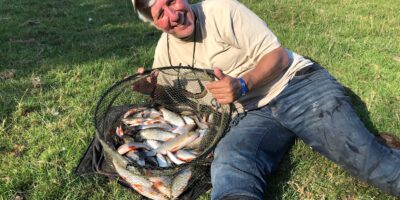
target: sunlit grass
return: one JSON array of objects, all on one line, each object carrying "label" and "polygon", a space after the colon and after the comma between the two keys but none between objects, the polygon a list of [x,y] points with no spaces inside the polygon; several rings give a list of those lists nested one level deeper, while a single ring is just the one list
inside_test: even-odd
[{"label": "sunlit grass", "polygon": [[[77,177],[71,174],[94,134],[92,119],[95,105],[104,90],[125,76],[134,72],[137,66],[151,67],[153,53],[159,34],[151,26],[141,23],[132,12],[129,1],[82,0],[40,1],[17,0],[13,1],[0,0],[0,73],[13,72],[13,77],[0,79],[0,199],[14,199],[20,197],[27,199],[140,199],[114,181],[95,176]],[[350,0],[328,1],[303,1],[299,0],[265,1],[245,0],[241,1],[257,13],[277,35],[284,46],[318,61],[349,89],[357,110],[369,129],[374,132],[381,131],[392,132],[400,136],[400,65],[400,4],[395,0],[376,0],[358,1]],[[299,140],[270,181],[267,194],[267,199],[395,199],[353,178],[337,166],[311,150]],[[39,85],[31,82],[36,78],[40,79]],[[200,198],[209,199],[208,193]]]}]

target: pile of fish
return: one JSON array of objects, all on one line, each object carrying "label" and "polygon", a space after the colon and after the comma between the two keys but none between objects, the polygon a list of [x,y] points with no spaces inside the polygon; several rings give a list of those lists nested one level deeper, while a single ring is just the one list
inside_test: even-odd
[{"label": "pile of fish", "polygon": [[[202,140],[209,131],[209,125],[205,116],[201,118],[194,114],[175,113],[163,107],[159,106],[158,108],[146,107],[131,108],[124,114],[119,125],[115,129],[114,141],[116,145],[117,152],[127,160],[135,163],[141,166],[149,166],[159,168],[169,167],[175,165],[179,165],[189,162],[194,159],[200,154],[199,149]],[[189,181],[192,173],[189,168],[182,170],[173,177],[166,176],[162,177],[148,177],[136,176],[124,168],[120,167],[114,163],[115,168],[119,175],[129,183],[137,191],[148,198],[155,199],[175,199],[182,193]]]},{"label": "pile of fish", "polygon": [[147,176],[147,177],[135,175],[130,171],[127,168],[121,167],[117,162],[113,162],[115,169],[120,176],[122,178],[131,185],[132,188],[142,195],[148,198],[155,200],[160,200],[177,199],[186,187],[192,175],[192,172],[188,167],[178,172],[174,177],[166,176]]}]

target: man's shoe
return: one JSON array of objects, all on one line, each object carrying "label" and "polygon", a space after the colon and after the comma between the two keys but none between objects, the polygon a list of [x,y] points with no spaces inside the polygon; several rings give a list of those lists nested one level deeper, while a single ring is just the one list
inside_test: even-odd
[{"label": "man's shoe", "polygon": [[376,137],[378,140],[380,142],[392,148],[399,148],[400,150],[400,139],[393,134],[385,132],[383,132],[376,135]]}]

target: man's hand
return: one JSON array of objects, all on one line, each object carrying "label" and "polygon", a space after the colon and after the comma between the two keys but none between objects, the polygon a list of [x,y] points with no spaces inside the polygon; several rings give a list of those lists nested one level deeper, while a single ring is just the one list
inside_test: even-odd
[{"label": "man's hand", "polygon": [[[156,86],[157,80],[158,72],[159,71],[155,70],[151,72],[150,76],[146,77],[146,78],[139,81],[132,85],[132,89],[143,94],[150,95],[154,92]],[[137,70],[138,75],[139,74],[143,74],[145,70],[144,69],[143,67],[139,67]]]},{"label": "man's hand", "polygon": [[213,97],[221,104],[228,104],[233,102],[238,99],[241,95],[241,85],[239,80],[228,75],[223,74],[223,73],[220,68],[215,68],[214,71],[215,76],[220,80],[212,82],[206,85],[207,90],[212,93]]}]

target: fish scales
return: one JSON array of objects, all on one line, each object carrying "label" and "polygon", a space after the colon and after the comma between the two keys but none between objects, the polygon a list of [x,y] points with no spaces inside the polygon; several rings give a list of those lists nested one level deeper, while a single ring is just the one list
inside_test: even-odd
[{"label": "fish scales", "polygon": [[141,107],[137,108],[131,108],[124,114],[123,118],[127,118],[136,113],[140,112],[145,109],[147,108],[145,107]]},{"label": "fish scales", "polygon": [[172,182],[171,191],[172,189],[172,198],[176,198],[183,192],[187,185],[192,175],[192,171],[188,168],[185,169],[179,172],[178,173],[175,177]]},{"label": "fish scales", "polygon": [[114,160],[113,163],[115,169],[120,176],[129,183],[131,184],[140,185],[144,187],[152,187],[152,182],[145,178],[141,176],[136,175],[130,172],[116,163]]},{"label": "fish scales", "polygon": [[129,159],[136,162],[140,159],[140,157],[137,151],[130,151],[126,153],[125,156]]},{"label": "fish scales", "polygon": [[142,143],[134,142],[130,142],[132,143],[126,143],[122,145],[117,149],[118,153],[122,155],[132,150],[140,149],[144,149],[142,148],[149,150],[150,148],[146,145]]},{"label": "fish scales", "polygon": [[154,128],[150,129],[145,129],[141,131],[140,130],[140,135],[143,139],[152,140],[165,141],[172,140],[170,139],[176,138],[177,135],[174,133],[166,131],[165,131],[159,129]]},{"label": "fish scales", "polygon": [[[119,151],[127,157],[141,165],[145,165],[149,164],[154,166],[165,167],[171,166],[171,162],[179,165],[194,159],[196,155],[193,151],[182,148],[193,148],[198,147],[198,145],[208,131],[202,129],[209,129],[209,124],[203,119],[201,119],[192,113],[186,115],[181,115],[162,107],[158,110],[151,108],[140,108],[131,109],[126,112],[122,121],[125,125],[117,127],[116,133],[124,143],[122,149],[126,148],[129,150]],[[185,189],[192,175],[191,169],[185,169],[181,171],[175,176],[173,180],[170,179],[164,180],[169,177],[150,177],[147,179],[131,173],[127,170],[114,164],[117,172],[137,191],[148,198],[155,199],[173,199],[178,197]],[[135,139],[126,135],[128,131],[136,131],[131,134]],[[146,150],[139,150],[141,155],[137,153],[138,148]],[[195,129],[196,125],[199,129]],[[193,145],[190,143],[198,143]]]},{"label": "fish scales", "polygon": [[165,177],[149,177],[149,179],[153,184],[153,186],[165,195],[170,198],[172,194],[171,187],[171,179],[167,177],[163,176]]},{"label": "fish scales", "polygon": [[134,189],[144,196],[146,196],[148,198],[155,200],[168,200],[168,198],[166,197],[152,186],[153,187],[145,187],[141,185],[131,185]]},{"label": "fish scales", "polygon": [[191,124],[195,125],[195,121],[191,118],[193,117],[186,116],[182,116],[182,117],[186,124]]},{"label": "fish scales", "polygon": [[179,134],[185,134],[190,131],[195,127],[195,124],[186,124],[186,125],[174,128],[171,132]]},{"label": "fish scales", "polygon": [[165,120],[174,125],[179,127],[180,126],[184,126],[186,124],[183,118],[179,115],[165,108],[161,107],[160,110],[163,116],[164,120]]},{"label": "fish scales", "polygon": [[196,159],[196,155],[191,152],[190,151],[181,149],[182,150],[178,150],[175,154],[176,157],[180,160],[185,161],[183,162],[188,162],[194,159],[195,157]]},{"label": "fish scales", "polygon": [[116,128],[116,134],[120,137],[122,137],[124,134],[124,129],[123,131],[122,126],[120,126]]},{"label": "fish scales", "polygon": [[125,143],[130,143],[134,142],[134,138],[130,136],[126,135],[123,135],[121,138],[124,144]]},{"label": "fish scales", "polygon": [[162,116],[162,113],[161,113],[155,109],[153,108],[152,108],[142,111],[142,117],[145,118],[157,118]]},{"label": "fish scales", "polygon": [[184,147],[198,137],[198,133],[194,131],[192,131],[185,134],[179,136],[171,140],[164,143],[158,148],[154,150],[152,150],[146,155],[153,155],[156,153],[160,153],[164,155],[168,154],[167,153],[167,151],[174,152]]},{"label": "fish scales", "polygon": [[199,119],[196,115],[194,118],[193,118],[197,126],[201,129],[207,129],[209,128],[209,124],[208,126],[207,122],[204,121]]},{"label": "fish scales", "polygon": [[135,126],[150,125],[158,123],[167,123],[167,121],[159,117],[158,117],[154,119],[148,118],[125,118],[121,121],[127,125],[131,126]]},{"label": "fish scales", "polygon": [[136,126],[137,128],[137,130],[149,129],[153,128],[157,128],[162,130],[167,131],[173,130],[173,126],[171,124],[167,123],[153,123],[155,124],[141,125]]},{"label": "fish scales", "polygon": [[178,165],[184,164],[185,162],[179,159],[172,153],[168,151],[167,150],[167,155],[170,160],[174,163]]},{"label": "fish scales", "polygon": [[162,154],[156,154],[156,157],[159,167],[168,167],[172,164],[168,163],[168,162]]},{"label": "fish scales", "polygon": [[161,142],[156,140],[151,140],[149,139],[144,142],[144,143],[152,149],[156,149],[160,146],[161,146],[162,143]]}]

